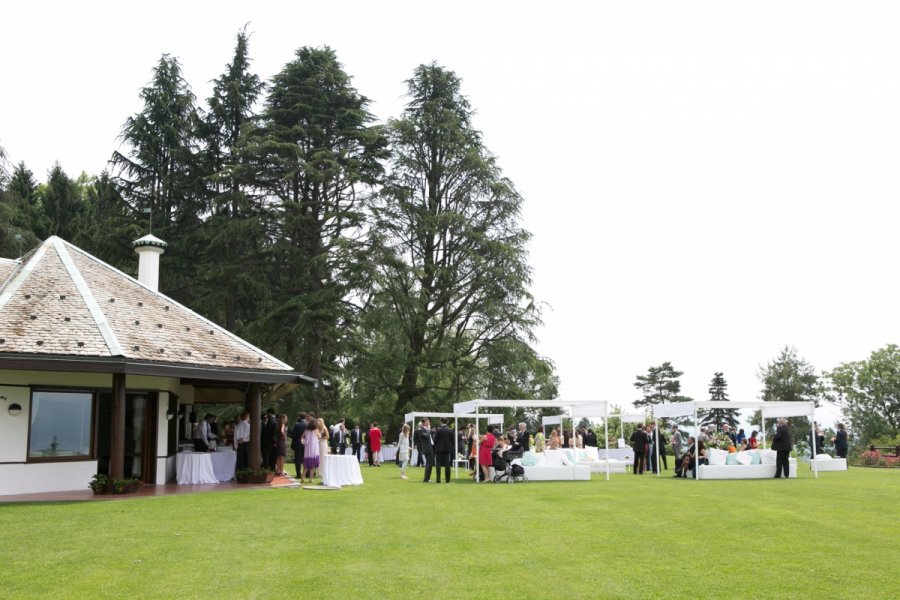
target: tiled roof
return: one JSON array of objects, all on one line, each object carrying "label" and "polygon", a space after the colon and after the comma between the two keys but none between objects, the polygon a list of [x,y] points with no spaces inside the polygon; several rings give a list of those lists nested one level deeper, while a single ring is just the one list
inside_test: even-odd
[{"label": "tiled roof", "polygon": [[291,367],[185,307],[57,237],[52,237],[20,261],[0,261],[0,355],[10,353],[78,357],[122,358],[187,366],[282,371],[292,371]]},{"label": "tiled roof", "polygon": [[14,260],[10,259],[0,258],[0,288],[2,288],[3,284],[6,280],[16,269],[20,265],[19,261]]}]

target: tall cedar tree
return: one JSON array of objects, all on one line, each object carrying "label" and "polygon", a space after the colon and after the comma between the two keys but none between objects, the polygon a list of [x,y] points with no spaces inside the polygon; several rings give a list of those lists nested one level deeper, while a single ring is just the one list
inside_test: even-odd
[{"label": "tall cedar tree", "polygon": [[[356,91],[331,48],[303,48],[272,80],[258,128],[251,133],[243,152],[255,173],[254,186],[265,192],[274,209],[272,269],[269,274],[272,302],[261,326],[269,332],[268,342],[286,361],[315,379],[335,380],[338,360],[345,352],[345,333],[353,324],[355,298],[361,285],[365,262],[360,237],[364,230],[364,203],[384,172],[380,161],[386,157],[386,140],[381,127],[372,126],[373,118],[366,108],[370,102]],[[334,400],[317,394],[311,399],[318,412]]]},{"label": "tall cedar tree", "polygon": [[268,241],[263,215],[264,208],[262,199],[254,195],[247,181],[247,171],[238,148],[243,136],[250,128],[254,107],[265,85],[258,76],[251,72],[246,30],[238,33],[233,58],[222,75],[215,80],[212,95],[207,101],[208,109],[202,124],[201,135],[205,144],[201,167],[206,176],[206,189],[212,214],[204,221],[202,260],[205,267],[201,274],[203,294],[197,298],[196,308],[206,315],[221,323],[230,331],[237,331],[239,323],[251,322],[258,318],[262,303],[268,295],[265,279],[258,277]]},{"label": "tall cedar tree", "polygon": [[419,66],[407,84],[410,99],[401,118],[389,122],[392,151],[390,174],[374,212],[373,255],[376,272],[375,298],[367,315],[371,327],[378,323],[378,332],[369,339],[360,360],[360,375],[373,389],[392,392],[395,398],[388,414],[397,415],[413,409],[449,408],[450,401],[485,392],[479,371],[487,368],[487,350],[494,345],[530,339],[532,329],[540,320],[528,287],[531,279],[525,248],[530,235],[518,225],[522,198],[483,145],[480,133],[473,128],[471,106],[460,90],[461,81],[453,72],[433,64]]},{"label": "tall cedar tree", "polygon": [[[705,412],[701,421],[701,425],[714,425],[720,428],[722,424],[727,424],[735,431],[739,423],[737,417],[739,413],[735,410],[721,409],[712,409]],[[709,392],[711,401],[729,401],[727,390],[727,384],[722,372],[716,372],[710,383]]]},{"label": "tall cedar tree", "polygon": [[201,173],[197,164],[198,142],[197,137],[198,117],[194,104],[195,98],[181,72],[180,64],[176,58],[164,54],[154,68],[151,82],[141,90],[140,96],[145,104],[139,113],[127,119],[122,128],[120,139],[125,148],[124,152],[115,151],[111,159],[116,183],[123,198],[134,212],[139,214],[150,211],[146,216],[152,224],[152,233],[168,242],[165,276],[159,279],[163,291],[188,305],[193,305],[195,296],[202,292],[195,286],[199,267],[197,257],[202,247],[202,239],[199,234],[201,221],[207,211]]}]

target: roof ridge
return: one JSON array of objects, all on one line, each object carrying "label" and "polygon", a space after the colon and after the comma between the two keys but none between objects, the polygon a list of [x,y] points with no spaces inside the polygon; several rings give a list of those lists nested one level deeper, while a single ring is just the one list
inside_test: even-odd
[{"label": "roof ridge", "polygon": [[295,371],[292,366],[266,352],[186,306],[181,304],[157,290],[146,285],[130,275],[108,264],[84,250],[60,238],[56,238],[66,246],[71,248],[101,266],[128,279],[145,290],[154,294],[175,306],[184,310],[231,339],[252,351],[262,355],[288,370]]},{"label": "roof ridge", "polygon": [[123,355],[122,347],[115,333],[107,320],[105,315],[96,300],[90,288],[73,261],[66,247],[67,242],[53,235],[48,241],[52,241],[54,247],[67,272],[74,283],[110,352],[114,356]]},{"label": "roof ridge", "polygon": [[50,237],[49,239],[30,252],[30,258],[21,266],[17,270],[10,281],[5,286],[0,294],[0,312],[4,308],[14,294],[28,278],[45,253]]}]

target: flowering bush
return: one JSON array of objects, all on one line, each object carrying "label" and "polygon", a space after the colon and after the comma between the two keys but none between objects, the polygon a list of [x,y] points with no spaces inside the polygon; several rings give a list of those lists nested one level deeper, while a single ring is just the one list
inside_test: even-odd
[{"label": "flowering bush", "polygon": [[868,451],[861,454],[859,460],[859,464],[863,466],[877,466],[881,459],[879,451]]},{"label": "flowering bush", "polygon": [[859,464],[862,466],[876,466],[893,468],[896,467],[900,467],[900,457],[891,455],[883,455],[876,451],[868,451],[861,454],[859,458]]}]

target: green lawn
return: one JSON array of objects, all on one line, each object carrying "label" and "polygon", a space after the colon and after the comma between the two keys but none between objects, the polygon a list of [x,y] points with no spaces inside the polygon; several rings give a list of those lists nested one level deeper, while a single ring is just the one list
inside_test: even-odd
[{"label": "green lawn", "polygon": [[703,481],[618,475],[608,482],[600,475],[592,481],[476,485],[467,480],[439,485],[420,484],[422,469],[411,469],[411,480],[399,480],[398,470],[389,464],[377,470],[363,466],[364,486],[337,491],[261,490],[78,503],[0,505],[0,598],[272,598],[276,597],[361,598],[669,598],[900,598],[900,470],[854,468],[844,473],[823,473],[815,481],[804,464],[798,480]]}]

